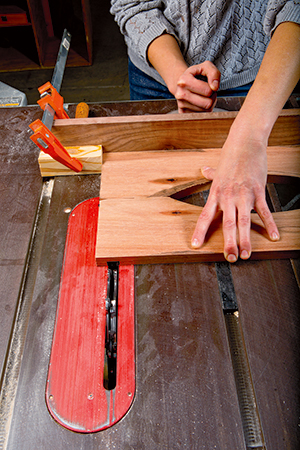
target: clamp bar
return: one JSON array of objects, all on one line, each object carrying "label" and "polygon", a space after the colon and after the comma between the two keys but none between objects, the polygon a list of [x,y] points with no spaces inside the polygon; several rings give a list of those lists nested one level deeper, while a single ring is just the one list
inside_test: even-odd
[{"label": "clamp bar", "polygon": [[70,47],[71,35],[65,28],[63,35],[57,59],[56,66],[55,66],[51,82],[52,86],[59,92],[61,87],[64,71],[67,59],[69,49]]},{"label": "clamp bar", "polygon": [[[70,47],[71,35],[65,28],[63,35],[58,54],[57,60],[52,77],[51,84],[56,91],[59,92],[61,87],[64,71],[66,64],[69,49]],[[43,116],[42,121],[47,128],[51,131],[54,119],[55,112],[51,106],[52,112],[49,108],[45,108]],[[49,95],[46,93],[45,91],[45,95]]]},{"label": "clamp bar", "polygon": [[42,119],[42,123],[49,129],[49,132],[52,128],[52,126],[54,121],[55,111],[49,104],[45,106],[45,107]]}]

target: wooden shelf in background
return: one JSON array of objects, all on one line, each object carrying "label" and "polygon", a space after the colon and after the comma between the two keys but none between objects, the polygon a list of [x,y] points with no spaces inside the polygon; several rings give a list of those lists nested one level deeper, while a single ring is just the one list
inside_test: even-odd
[{"label": "wooden shelf in background", "polygon": [[38,64],[14,48],[11,47],[7,49],[0,48],[0,71],[19,71],[24,69],[25,66],[27,70],[33,70],[41,68]]},{"label": "wooden shelf in background", "polygon": [[22,9],[12,4],[0,7],[0,14],[3,18],[0,22],[0,72],[9,71],[31,70],[42,68],[54,68],[62,35],[65,28],[72,34],[71,46],[66,66],[86,66],[92,64],[92,30],[89,0],[71,0],[68,4],[69,10],[63,1],[57,0],[23,0]]},{"label": "wooden shelf in background", "polygon": [[[43,68],[52,68],[56,61],[61,41],[61,39],[54,37],[47,41],[44,47],[43,54],[43,62],[41,66]],[[67,64],[68,67],[85,66],[90,65],[90,62],[85,58],[77,53],[72,47],[72,40],[71,45],[68,55]]]},{"label": "wooden shelf in background", "polygon": [[25,11],[18,7],[13,5],[3,5],[5,6],[0,6],[0,27],[24,26],[29,26],[30,24],[27,17],[26,11]]}]

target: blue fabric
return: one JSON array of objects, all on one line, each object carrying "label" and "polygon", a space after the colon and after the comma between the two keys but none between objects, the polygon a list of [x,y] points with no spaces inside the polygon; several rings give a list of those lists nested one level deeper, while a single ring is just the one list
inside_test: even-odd
[{"label": "blue fabric", "polygon": [[245,97],[248,93],[248,92],[251,87],[253,83],[250,83],[248,84],[234,88],[221,91],[218,91],[218,97],[234,97],[232,96]]},{"label": "blue fabric", "polygon": [[[130,92],[130,100],[143,100],[166,99],[175,99],[174,97],[165,86],[158,82],[135,66],[129,58],[128,63],[128,69]],[[253,83],[249,83],[249,84],[235,88],[221,91],[218,91],[218,97],[246,96],[249,90]]]},{"label": "blue fabric", "polygon": [[148,75],[143,72],[134,65],[129,58],[128,65],[128,69],[130,92],[130,100],[143,100],[166,99],[174,99],[174,97],[165,86],[158,82]]}]

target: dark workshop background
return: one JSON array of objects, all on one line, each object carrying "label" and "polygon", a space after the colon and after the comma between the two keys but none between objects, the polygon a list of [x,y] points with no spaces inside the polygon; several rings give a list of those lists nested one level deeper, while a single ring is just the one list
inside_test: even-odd
[{"label": "dark workshop background", "polygon": [[[41,5],[49,5],[51,18],[57,43],[61,40],[63,28],[71,26],[68,30],[72,32],[71,50],[77,52],[78,44],[85,47],[83,26],[85,22],[83,13],[84,5],[89,5],[91,16],[92,40],[92,64],[87,66],[66,67],[60,93],[63,97],[65,103],[78,103],[83,101],[88,103],[125,101],[129,99],[129,89],[127,69],[127,52],[125,43],[118,26],[110,12],[110,0],[40,0],[0,0],[0,13],[4,5],[13,5],[25,10],[30,21],[29,7],[31,8],[40,36],[44,35],[43,39],[47,40],[48,28],[44,30],[46,23]],[[15,47],[25,55],[33,53],[32,60],[38,59],[36,45],[33,35],[32,27],[2,27],[0,29],[0,81],[26,94],[28,105],[35,105],[39,98],[38,87],[51,80],[54,68],[49,69],[39,68],[39,62],[35,63],[36,69],[32,70],[25,70],[27,62],[18,61],[18,67],[13,67]],[[53,50],[52,58],[55,64],[57,52]],[[299,83],[294,91],[297,95],[300,91]],[[45,43],[40,43],[41,50]],[[43,14],[43,18],[39,19]]]},{"label": "dark workshop background", "polygon": [[[129,100],[129,91],[127,71],[127,52],[123,37],[120,32],[119,28],[110,12],[110,0],[90,0],[93,40],[92,44],[93,50],[93,62],[91,66],[81,67],[66,67],[61,92],[65,103],[77,103],[81,101],[90,102],[120,101]],[[25,93],[27,98],[28,105],[36,104],[39,98],[38,87],[51,80],[53,69],[38,69],[32,70],[0,72],[0,81],[1,81]],[[72,8],[71,2],[62,0],[62,3],[70,4]],[[74,45],[76,38],[73,33],[72,37]],[[5,1],[4,4],[17,3],[13,2]],[[1,38],[0,46],[4,45]],[[73,1],[73,7],[77,3]]]}]

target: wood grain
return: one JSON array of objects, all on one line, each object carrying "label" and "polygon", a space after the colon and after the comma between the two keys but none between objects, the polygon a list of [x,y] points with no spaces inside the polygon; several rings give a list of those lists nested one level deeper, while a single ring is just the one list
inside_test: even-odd
[{"label": "wood grain", "polygon": [[[70,119],[56,120],[52,131],[64,146],[87,145],[101,142],[105,152],[136,151],[171,149],[184,149],[222,147],[228,134],[231,125],[238,112],[217,112],[211,113],[175,114],[93,118],[83,119]],[[300,145],[300,117],[298,109],[282,110],[273,128],[269,141],[269,145]]]},{"label": "wood grain", "polygon": [[[172,196],[177,195],[177,199],[187,195],[187,189],[191,193],[199,191],[207,187],[208,180],[202,176],[201,167],[206,165],[216,168],[220,157],[220,149],[201,149],[193,151],[164,151],[104,153],[100,199],[115,198],[129,198],[135,196]],[[268,175],[269,181],[280,182],[282,177],[300,177],[300,147],[268,147]]]},{"label": "wood grain", "polygon": [[[206,241],[200,250],[192,249],[190,243],[197,220],[201,211],[199,207],[178,202],[178,199],[195,192],[208,188],[208,181],[202,176],[201,167],[206,166],[217,167],[222,145],[232,122],[236,116],[235,112],[201,114],[122,117],[101,119],[86,127],[86,130],[97,130],[105,150],[101,185],[96,254],[96,260],[99,265],[104,264],[108,261],[117,261],[136,264],[143,263],[207,261],[224,260],[221,216],[211,225]],[[300,131],[299,110],[283,111],[275,125],[268,149],[268,171],[269,181],[278,181],[282,178],[300,177],[300,147],[295,145],[300,143]],[[252,215],[251,241],[252,245],[252,258],[271,258],[295,256],[300,249],[300,218],[298,212],[288,212],[274,215],[281,237],[280,242],[271,242],[268,238],[262,223],[257,215]]]},{"label": "wood grain", "polygon": [[[76,158],[82,163],[83,167],[82,172],[81,170],[80,175],[89,174],[101,173],[102,163],[102,145],[90,145],[88,146],[82,146],[66,147],[66,149],[71,156]],[[76,175],[77,173],[71,170],[62,164],[52,158],[50,155],[41,151],[38,160],[42,177],[60,176],[71,175]]]},{"label": "wood grain", "polygon": [[[98,265],[102,265],[109,261],[119,261],[123,263],[138,264],[170,262],[191,262],[224,260],[223,251],[223,240],[221,216],[215,219],[208,233],[206,241],[200,250],[191,249],[190,241],[197,221],[202,208],[188,204],[166,197],[145,197],[143,198],[102,200],[100,204],[96,250],[96,260]],[[274,258],[293,256],[300,248],[300,210],[275,213],[273,215],[279,229],[281,237],[280,241],[274,242],[269,240],[264,227],[257,214],[252,214],[251,240],[252,244],[252,259]]]}]

